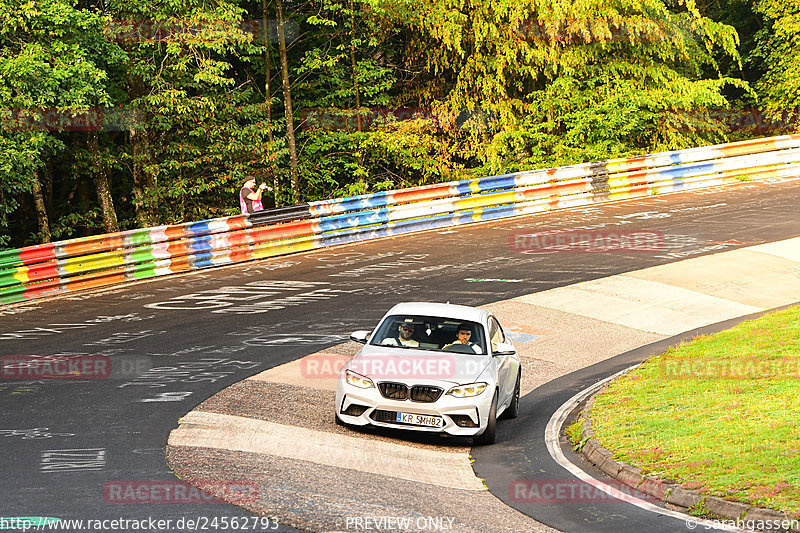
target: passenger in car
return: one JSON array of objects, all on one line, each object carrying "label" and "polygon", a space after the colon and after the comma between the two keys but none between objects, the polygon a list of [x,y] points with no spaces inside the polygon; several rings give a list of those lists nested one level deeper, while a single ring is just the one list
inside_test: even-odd
[{"label": "passenger in car", "polygon": [[412,338],[415,330],[414,324],[410,323],[401,323],[398,327],[398,337],[387,337],[380,343],[383,345],[414,347],[419,347],[419,342]]},{"label": "passenger in car", "polygon": [[[462,350],[457,348],[462,346],[471,348],[474,353],[478,354],[482,354],[482,350],[481,347],[474,343],[470,342],[470,340],[472,333],[471,327],[465,324],[459,324],[457,331],[457,337],[455,341],[442,347],[442,350],[447,351],[456,351],[461,352]],[[450,350],[447,348],[453,348]]]}]

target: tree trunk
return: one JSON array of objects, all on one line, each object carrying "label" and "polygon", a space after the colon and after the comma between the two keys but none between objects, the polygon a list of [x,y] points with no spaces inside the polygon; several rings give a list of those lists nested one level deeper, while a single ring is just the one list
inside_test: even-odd
[{"label": "tree trunk", "polygon": [[99,146],[98,135],[96,131],[91,131],[88,133],[89,139],[88,145],[93,161],[94,171],[93,176],[98,198],[101,208],[105,233],[114,233],[119,231],[119,228],[111,194],[107,167],[101,156]]},{"label": "tree trunk", "polygon": [[32,191],[37,218],[39,230],[43,243],[47,243],[51,242],[51,237],[48,218],[42,189],[37,170],[37,175],[33,183]]},{"label": "tree trunk", "polygon": [[361,107],[358,82],[357,77],[357,63],[355,57],[355,48],[353,44],[353,41],[355,37],[355,15],[353,9],[353,2],[350,0],[349,5],[351,16],[350,56],[352,71],[352,81],[355,94],[355,106],[357,115],[357,131],[362,133],[362,117],[360,107]]},{"label": "tree trunk", "polygon": [[[129,140],[133,157],[132,170],[133,184],[132,189],[136,220],[139,227],[149,227],[158,225],[159,221],[154,198],[156,182],[155,178],[147,173],[144,168],[150,157],[150,134],[145,126],[144,113],[132,105],[129,109],[134,113],[129,117],[128,126]],[[143,79],[135,74],[129,74],[126,79],[129,97],[135,103],[147,94],[147,88]]]},{"label": "tree trunk", "polygon": [[[274,141],[272,132],[271,97],[271,72],[270,49],[270,37],[267,22],[267,7],[266,0],[262,0],[262,17],[264,41],[265,50],[264,54],[265,64],[265,100],[266,104],[268,129],[267,134],[270,146],[274,146]],[[273,189],[274,207],[278,207],[278,194],[280,183],[278,173],[275,168],[274,158],[270,164],[273,174]]]},{"label": "tree trunk", "polygon": [[46,171],[44,180],[42,184],[43,185],[44,201],[46,209],[48,213],[53,212],[53,194],[54,172],[53,160],[51,156],[46,156],[46,165],[45,169]]},{"label": "tree trunk", "polygon": [[291,104],[291,95],[288,69],[288,65],[285,32],[285,21],[283,15],[282,0],[277,0],[276,3],[278,18],[278,26],[277,30],[278,34],[281,69],[282,84],[285,106],[285,112],[287,135],[287,141],[290,157],[290,166],[291,186],[294,203],[299,203],[299,188],[298,163],[293,122],[293,114]]}]

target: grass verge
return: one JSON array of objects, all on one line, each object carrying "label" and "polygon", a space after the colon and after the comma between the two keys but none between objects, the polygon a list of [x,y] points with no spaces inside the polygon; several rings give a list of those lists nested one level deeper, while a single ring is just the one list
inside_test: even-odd
[{"label": "grass verge", "polygon": [[800,517],[800,351],[800,310],[800,306],[768,314],[713,335],[697,337],[645,362],[638,368],[612,382],[596,399],[590,413],[597,440],[621,461],[640,467],[650,475],[681,483],[683,487],[756,506],[788,512],[795,517]]}]

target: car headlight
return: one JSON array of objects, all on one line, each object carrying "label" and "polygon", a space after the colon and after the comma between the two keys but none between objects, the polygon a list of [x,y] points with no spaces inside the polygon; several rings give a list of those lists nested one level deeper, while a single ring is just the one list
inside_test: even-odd
[{"label": "car headlight", "polygon": [[484,392],[488,385],[487,383],[480,382],[470,384],[457,386],[450,389],[447,394],[452,395],[458,398],[471,397],[479,395]]},{"label": "car headlight", "polygon": [[346,381],[351,385],[361,388],[370,388],[374,387],[374,383],[370,379],[366,377],[356,373],[350,370],[346,370]]}]

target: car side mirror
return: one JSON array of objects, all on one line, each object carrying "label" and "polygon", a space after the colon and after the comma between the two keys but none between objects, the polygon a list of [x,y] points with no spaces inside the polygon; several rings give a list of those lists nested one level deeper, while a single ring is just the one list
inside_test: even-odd
[{"label": "car side mirror", "polygon": [[513,355],[517,353],[513,345],[509,343],[497,343],[493,345],[493,356],[500,356]]},{"label": "car side mirror", "polygon": [[353,332],[350,336],[350,340],[362,344],[366,344],[372,332],[365,330],[359,330]]}]

